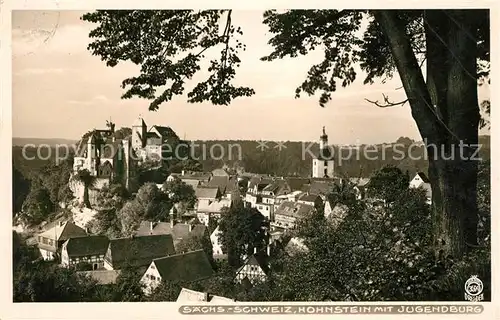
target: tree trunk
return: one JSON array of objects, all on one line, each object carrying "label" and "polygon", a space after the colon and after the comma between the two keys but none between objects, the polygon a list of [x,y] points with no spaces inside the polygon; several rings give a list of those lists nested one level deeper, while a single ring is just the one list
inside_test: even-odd
[{"label": "tree trunk", "polygon": [[432,206],[436,252],[442,256],[461,257],[469,248],[477,243],[477,202],[476,198],[477,170],[477,162],[474,158],[478,139],[479,107],[477,100],[476,61],[477,43],[469,36],[474,33],[471,11],[440,10],[426,11],[424,22],[426,31],[428,80],[426,84],[402,22],[394,10],[374,11],[375,17],[388,40],[396,66],[411,107],[413,117],[426,144],[429,158],[429,177],[432,189]]}]

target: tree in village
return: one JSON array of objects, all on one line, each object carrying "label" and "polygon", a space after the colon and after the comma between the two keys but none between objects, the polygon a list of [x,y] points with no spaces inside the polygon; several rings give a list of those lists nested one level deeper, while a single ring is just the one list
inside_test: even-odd
[{"label": "tree in village", "polygon": [[403,172],[399,168],[392,166],[385,166],[379,170],[374,173],[370,178],[368,189],[368,193],[370,196],[378,198],[383,200],[387,203],[391,203],[397,199],[401,193],[407,190],[409,186],[409,176]]},{"label": "tree in village", "polygon": [[214,266],[215,264],[213,257],[213,249],[212,244],[208,235],[206,233],[202,235],[194,235],[184,238],[177,243],[174,250],[178,253],[187,252],[193,251],[201,249],[205,252],[210,263]]},{"label": "tree in village", "polygon": [[193,187],[187,184],[181,180],[176,178],[172,181],[166,181],[163,185],[163,191],[169,195],[170,200],[174,203],[179,204],[179,208],[182,208],[181,212],[189,209],[193,209],[196,203],[197,199]]},{"label": "tree in village", "polygon": [[241,202],[238,202],[230,208],[226,208],[221,214],[221,218],[219,222],[220,238],[224,252],[227,252],[228,256],[229,264],[234,267],[239,267],[244,254],[248,256],[254,253],[254,249],[261,250],[265,248],[266,244],[266,231],[268,227],[268,222],[264,216],[255,208],[249,208],[244,206]]},{"label": "tree in village", "polygon": [[[325,52],[324,60],[310,69],[306,79],[296,90],[296,95],[320,93],[319,105],[323,106],[330,101],[338,86],[348,86],[356,80],[357,74],[355,66],[359,65],[366,75],[363,83],[371,83],[377,78],[389,78],[398,73],[419,131],[426,144],[429,157],[429,176],[433,191],[434,246],[436,250],[446,256],[460,256],[477,245],[477,162],[473,160],[477,150],[480,109],[478,101],[478,82],[489,81],[489,10],[451,10],[289,10],[284,12],[268,11],[264,13],[264,21],[273,35],[269,43],[275,51],[262,59],[267,61],[306,54],[318,48]],[[246,47],[238,38],[243,31],[233,23],[230,10],[213,10],[201,11],[184,10],[180,11],[101,11],[85,14],[82,19],[99,25],[88,34],[93,39],[88,49],[113,68],[121,61],[130,61],[140,66],[140,74],[123,80],[122,87],[127,89],[121,98],[141,97],[151,100],[149,110],[157,110],[161,103],[168,102],[176,95],[184,94],[186,80],[192,78],[201,68],[201,62],[210,48],[221,47],[221,59],[212,59],[209,64],[207,79],[197,84],[187,95],[189,102],[209,101],[217,105],[227,105],[235,98],[255,94],[252,88],[230,84],[241,61],[237,54]],[[372,102],[379,106],[400,105],[384,96],[386,103]],[[219,25],[224,19],[223,32],[219,33]],[[425,76],[421,68],[425,62]],[[360,29],[367,22],[366,30]]]},{"label": "tree in village", "polygon": [[49,192],[39,183],[36,182],[31,186],[30,191],[25,200],[22,206],[22,213],[20,217],[23,222],[29,225],[35,225],[44,221],[50,213],[54,212],[55,204],[51,201]]}]

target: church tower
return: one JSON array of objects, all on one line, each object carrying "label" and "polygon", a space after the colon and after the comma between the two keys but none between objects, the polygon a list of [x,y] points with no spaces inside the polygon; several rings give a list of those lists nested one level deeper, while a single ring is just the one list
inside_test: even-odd
[{"label": "church tower", "polygon": [[333,178],[334,174],[334,157],[333,151],[328,145],[328,137],[325,130],[325,127],[323,127],[323,131],[319,141],[320,150],[317,156],[313,158],[312,175],[313,178]]}]

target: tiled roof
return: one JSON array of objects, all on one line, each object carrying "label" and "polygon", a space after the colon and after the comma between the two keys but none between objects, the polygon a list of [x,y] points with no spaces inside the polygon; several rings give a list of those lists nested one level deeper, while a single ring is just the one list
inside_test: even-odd
[{"label": "tiled roof", "polygon": [[190,185],[195,191],[200,184],[200,180],[196,179],[190,179],[180,178],[182,179],[180,180],[188,185]]},{"label": "tiled roof", "polygon": [[223,207],[231,207],[231,201],[226,199],[222,199],[220,200],[214,201],[208,205],[199,202],[197,208],[197,212],[220,213]]},{"label": "tiled roof", "polygon": [[214,169],[212,172],[212,173],[214,177],[219,176],[223,177],[225,176],[229,176],[229,175],[228,171],[224,169],[218,168],[219,169]]},{"label": "tiled roof", "polygon": [[88,256],[93,255],[103,255],[106,253],[109,243],[109,239],[105,236],[95,235],[82,237],[71,238],[66,241],[64,245],[70,257]]},{"label": "tiled roof", "polygon": [[238,190],[238,187],[237,178],[233,176],[213,176],[207,184],[207,186],[212,187],[216,187],[220,190],[221,194],[231,193],[232,192]]},{"label": "tiled roof", "polygon": [[419,175],[423,182],[426,183],[430,183],[430,181],[426,174],[423,172],[418,172],[417,175]]},{"label": "tiled roof", "polygon": [[171,235],[162,234],[164,235],[159,235],[139,236],[126,238],[114,239],[110,240],[109,249],[106,255],[105,259],[111,262],[114,269],[120,268],[122,266],[127,263],[133,266],[142,266],[147,265],[154,259],[170,255],[175,254],[173,239]]},{"label": "tiled roof", "polygon": [[198,250],[156,259],[153,262],[163,281],[164,280],[195,281],[205,279],[211,277],[213,274],[213,270],[206,253],[202,250]]},{"label": "tiled roof", "polygon": [[177,137],[176,132],[175,134],[174,130],[169,127],[155,125],[155,126],[152,127],[155,128],[162,137],[166,137],[171,136]]},{"label": "tiled roof", "polygon": [[[262,190],[263,191],[273,192],[276,195],[281,195],[286,193],[291,190],[287,184],[286,180],[281,179],[277,179],[272,182],[264,187]],[[260,188],[260,183],[259,186]]]},{"label": "tiled roof", "polygon": [[330,193],[334,185],[334,181],[312,181],[310,187],[308,191],[310,194],[321,195],[325,195]]},{"label": "tiled roof", "polygon": [[216,199],[218,196],[219,189],[216,187],[210,187],[200,186],[195,190],[195,194],[196,198],[201,199]]},{"label": "tiled roof", "polygon": [[222,303],[233,302],[235,300],[219,296],[213,295],[208,293],[196,291],[184,288],[182,288],[181,292],[180,292],[176,302],[199,302]]},{"label": "tiled roof", "polygon": [[310,183],[310,180],[306,178],[291,177],[287,177],[289,178],[286,178],[287,183],[292,191],[297,191],[302,189],[304,185]]},{"label": "tiled roof", "polygon": [[63,222],[62,225],[58,224],[51,228],[38,235],[46,238],[59,241],[64,241],[70,239],[68,238],[87,236],[87,234],[84,229],[81,228],[71,222]]},{"label": "tiled roof", "polygon": [[296,218],[301,218],[305,216],[309,213],[315,210],[313,206],[306,204],[288,201],[283,201],[279,206],[275,213],[275,215],[281,215],[288,216]]},{"label": "tiled roof", "polygon": [[298,199],[298,200],[308,202],[314,202],[318,199],[319,195],[315,194],[302,194]]},{"label": "tiled roof", "polygon": [[[203,236],[206,231],[206,226],[202,224],[198,224],[192,225],[191,231],[189,231],[190,225],[183,223],[176,223],[173,228],[171,226],[169,222],[161,222],[155,223],[147,221],[142,221],[137,231],[136,232],[136,236],[157,235],[163,235],[167,234],[172,235],[174,241],[179,239],[183,239],[187,238],[191,236]],[[151,223],[153,223],[153,228],[151,231]]]}]

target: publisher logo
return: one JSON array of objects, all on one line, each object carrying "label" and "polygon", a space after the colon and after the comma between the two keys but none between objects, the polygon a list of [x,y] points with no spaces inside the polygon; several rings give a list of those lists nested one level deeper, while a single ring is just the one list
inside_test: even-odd
[{"label": "publisher logo", "polygon": [[465,286],[465,300],[470,301],[478,302],[483,300],[484,299],[483,290],[483,282],[479,279],[477,275],[473,275],[466,281]]}]

